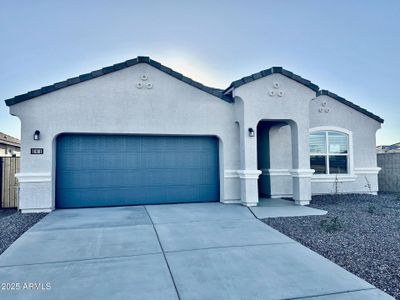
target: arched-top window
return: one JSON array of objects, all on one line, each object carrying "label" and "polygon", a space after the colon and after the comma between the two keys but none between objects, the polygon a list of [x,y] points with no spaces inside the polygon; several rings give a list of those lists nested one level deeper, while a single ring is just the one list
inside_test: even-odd
[{"label": "arched-top window", "polygon": [[343,132],[329,131],[317,131],[310,133],[310,167],[315,170],[315,174],[349,174],[349,136]]}]

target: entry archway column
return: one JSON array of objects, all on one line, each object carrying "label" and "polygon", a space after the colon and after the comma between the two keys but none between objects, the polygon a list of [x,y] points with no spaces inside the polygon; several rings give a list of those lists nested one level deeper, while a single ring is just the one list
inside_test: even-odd
[{"label": "entry archway column", "polygon": [[[240,147],[241,165],[241,169],[237,171],[240,179],[241,197],[242,205],[247,206],[257,206],[259,198],[258,193],[258,178],[261,173],[261,171],[257,169],[257,139],[256,134],[257,126],[251,125],[247,125],[240,124]],[[249,131],[250,127],[254,132],[253,136],[250,135]]]},{"label": "entry archway column", "polygon": [[308,122],[296,122],[292,121],[288,123],[291,125],[292,145],[292,161],[293,167],[290,171],[293,183],[293,197],[297,205],[308,205],[311,200],[311,178],[315,170],[310,169],[309,140],[309,127]]}]

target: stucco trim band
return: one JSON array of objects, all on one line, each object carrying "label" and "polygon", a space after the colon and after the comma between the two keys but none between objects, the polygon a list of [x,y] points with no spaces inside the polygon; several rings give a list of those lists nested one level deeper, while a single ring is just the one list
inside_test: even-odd
[{"label": "stucco trim band", "polygon": [[291,169],[290,172],[293,177],[304,178],[311,178],[315,170],[311,169]]},{"label": "stucco trim band", "polygon": [[380,172],[381,168],[379,167],[367,167],[365,168],[354,168],[354,174],[362,175],[367,174],[377,175]]},{"label": "stucco trim band", "polygon": [[289,169],[261,169],[262,173],[262,175],[273,176],[290,176],[293,174],[291,174]]},{"label": "stucco trim band", "polygon": [[239,173],[238,175],[237,170],[228,170],[230,169],[224,171],[224,178],[239,178]]},{"label": "stucco trim band", "polygon": [[241,179],[258,179],[259,176],[262,172],[259,170],[238,170],[237,173]]},{"label": "stucco trim band", "polygon": [[20,183],[37,182],[51,182],[52,178],[51,177],[51,173],[18,173],[15,175]]},{"label": "stucco trim band", "polygon": [[357,176],[346,174],[319,174],[317,175],[313,175],[311,179],[311,182],[336,182],[334,181],[343,182],[351,182],[356,180]]},{"label": "stucco trim band", "polygon": [[25,208],[20,210],[22,214],[23,213],[49,213],[53,211],[55,209],[51,208],[40,208],[36,209],[32,208]]},{"label": "stucco trim band", "polygon": [[243,202],[239,199],[232,199],[230,200],[221,200],[221,203],[226,204],[240,204]]}]

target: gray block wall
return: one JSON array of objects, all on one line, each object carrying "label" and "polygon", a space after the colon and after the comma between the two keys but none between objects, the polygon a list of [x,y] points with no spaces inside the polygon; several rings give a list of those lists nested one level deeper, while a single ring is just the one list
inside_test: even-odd
[{"label": "gray block wall", "polygon": [[378,175],[379,187],[379,191],[392,192],[400,192],[400,153],[381,153],[377,155],[377,162],[378,166],[382,168]]}]

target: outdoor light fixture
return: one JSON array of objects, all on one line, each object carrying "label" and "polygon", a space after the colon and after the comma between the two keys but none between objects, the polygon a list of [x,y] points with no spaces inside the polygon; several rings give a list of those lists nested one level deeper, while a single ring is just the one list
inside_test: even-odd
[{"label": "outdoor light fixture", "polygon": [[254,137],[255,135],[255,133],[253,129],[251,128],[248,129],[249,135],[249,137]]},{"label": "outdoor light fixture", "polygon": [[36,140],[40,140],[40,132],[41,131],[37,130],[34,132],[33,139]]}]

